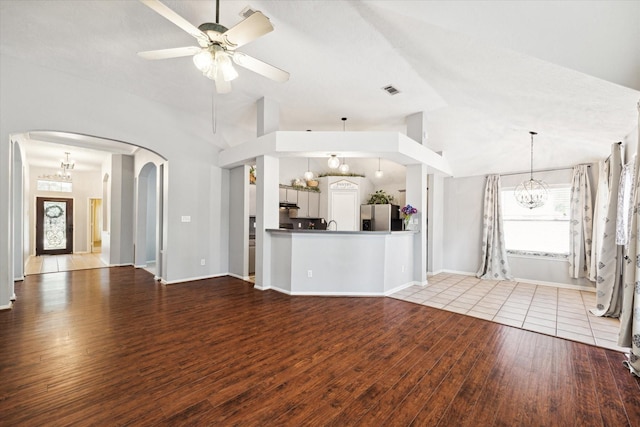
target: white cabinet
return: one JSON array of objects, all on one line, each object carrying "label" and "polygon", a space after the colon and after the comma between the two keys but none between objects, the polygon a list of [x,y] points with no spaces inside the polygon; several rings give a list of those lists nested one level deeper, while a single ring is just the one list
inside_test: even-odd
[{"label": "white cabinet", "polygon": [[308,216],[314,218],[319,218],[320,216],[319,210],[320,206],[320,192],[308,192]]},{"label": "white cabinet", "polygon": [[290,203],[297,204],[298,196],[298,192],[296,189],[284,187],[280,187],[279,190],[279,202],[284,203]]},{"label": "white cabinet", "polygon": [[309,192],[305,191],[298,191],[297,198],[297,204],[299,208],[298,213],[298,217],[309,217]]}]

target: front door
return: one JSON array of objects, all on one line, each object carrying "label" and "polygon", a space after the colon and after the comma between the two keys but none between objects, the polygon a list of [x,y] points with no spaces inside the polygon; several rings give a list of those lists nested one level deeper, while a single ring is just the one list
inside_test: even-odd
[{"label": "front door", "polygon": [[47,255],[70,254],[73,252],[73,199],[59,198],[46,198],[38,197],[36,200],[36,255]]}]

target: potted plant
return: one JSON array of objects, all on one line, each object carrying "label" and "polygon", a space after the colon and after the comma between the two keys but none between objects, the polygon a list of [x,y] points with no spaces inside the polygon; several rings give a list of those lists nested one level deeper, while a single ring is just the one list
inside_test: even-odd
[{"label": "potted plant", "polygon": [[383,190],[378,190],[374,193],[370,194],[370,198],[369,198],[367,203],[370,204],[391,204],[393,201],[393,196],[388,194]]}]

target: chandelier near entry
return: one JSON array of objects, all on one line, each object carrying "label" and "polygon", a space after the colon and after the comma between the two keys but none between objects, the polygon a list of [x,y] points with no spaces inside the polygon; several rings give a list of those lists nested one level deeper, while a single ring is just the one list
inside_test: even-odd
[{"label": "chandelier near entry", "polygon": [[530,179],[522,182],[516,188],[514,194],[517,202],[523,207],[530,209],[541,207],[545,204],[548,198],[548,185],[541,180],[535,180],[533,177],[533,139],[537,132],[530,131],[531,141]]}]

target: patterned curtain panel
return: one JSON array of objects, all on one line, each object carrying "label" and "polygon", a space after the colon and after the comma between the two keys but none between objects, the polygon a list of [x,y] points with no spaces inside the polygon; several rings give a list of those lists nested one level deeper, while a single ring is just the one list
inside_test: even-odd
[{"label": "patterned curtain panel", "polygon": [[487,179],[485,190],[484,203],[483,235],[482,248],[483,253],[481,266],[476,275],[478,278],[498,280],[513,280],[510,271],[507,258],[504,236],[503,224],[500,200],[500,175],[489,175]]},{"label": "patterned curtain panel", "polygon": [[[635,165],[633,199],[633,213],[631,221],[631,234],[627,248],[626,267],[624,272],[622,306],[620,317],[620,329],[618,345],[632,348],[625,364],[635,376],[640,376],[640,252],[638,254],[640,234],[640,197],[639,193],[640,185],[640,162],[637,158]],[[639,120],[637,152],[640,156],[640,101],[638,104]]]},{"label": "patterned curtain panel", "polygon": [[601,211],[606,215],[595,220],[599,222],[600,242],[600,249],[597,255],[596,294],[596,308],[590,311],[596,316],[619,317],[621,308],[622,286],[622,279],[621,275],[622,269],[622,247],[616,244],[616,226],[618,191],[622,168],[621,159],[621,145],[615,142],[612,146],[612,153],[609,159],[608,189],[609,188],[606,208]]},{"label": "patterned curtain panel", "polygon": [[619,245],[628,245],[631,228],[632,204],[632,198],[634,193],[635,183],[635,159],[623,167],[620,180],[620,184],[618,192],[618,208],[616,224],[616,243]]},{"label": "patterned curtain panel", "polygon": [[608,180],[610,159],[604,161],[600,161],[598,169],[599,171],[596,196],[594,206],[594,214],[592,224],[592,253],[588,279],[594,283],[597,278],[597,261],[602,249],[602,240],[604,233],[604,222],[601,220],[606,217],[607,202],[609,194]]},{"label": "patterned curtain panel", "polygon": [[574,278],[588,277],[591,265],[592,243],[592,221],[593,217],[591,191],[587,165],[578,165],[573,168],[573,174],[571,191],[570,220],[570,253],[569,257],[570,267],[570,276]]}]

